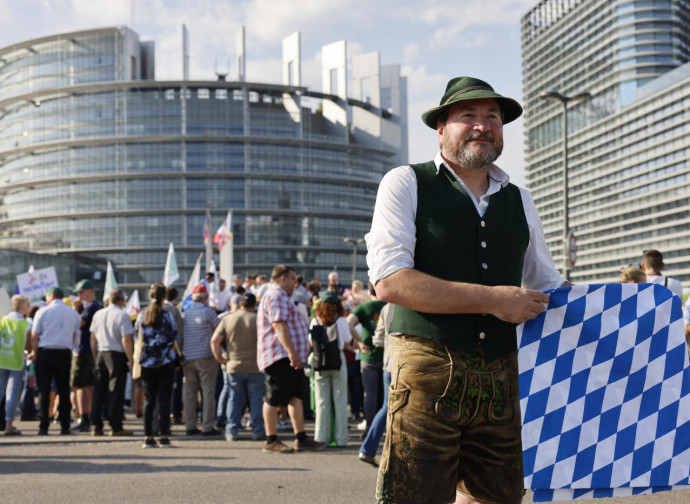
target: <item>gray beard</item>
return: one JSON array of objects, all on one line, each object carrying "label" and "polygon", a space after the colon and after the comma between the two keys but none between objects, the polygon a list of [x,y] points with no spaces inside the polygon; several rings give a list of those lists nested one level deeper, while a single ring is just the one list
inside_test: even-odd
[{"label": "gray beard", "polygon": [[[472,170],[482,170],[492,165],[497,158],[501,155],[503,148],[502,142],[492,146],[490,150],[480,154],[475,151],[457,143],[447,142],[444,141],[440,147],[445,157],[452,163],[460,167]],[[471,138],[465,139],[470,140]]]}]

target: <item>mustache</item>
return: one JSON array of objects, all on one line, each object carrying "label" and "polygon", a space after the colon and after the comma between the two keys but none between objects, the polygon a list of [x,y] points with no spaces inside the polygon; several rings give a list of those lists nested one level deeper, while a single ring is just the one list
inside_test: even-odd
[{"label": "mustache", "polygon": [[473,131],[467,136],[466,141],[477,140],[484,140],[492,142],[495,140],[493,136],[490,132],[487,132],[483,133],[479,131]]}]

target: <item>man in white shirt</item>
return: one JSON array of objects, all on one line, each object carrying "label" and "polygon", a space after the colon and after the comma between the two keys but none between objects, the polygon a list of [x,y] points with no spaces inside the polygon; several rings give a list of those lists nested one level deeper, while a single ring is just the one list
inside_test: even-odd
[{"label": "man in white shirt", "polygon": [[108,389],[109,392],[108,414],[111,431],[110,436],[131,436],[133,432],[123,428],[125,387],[127,382],[128,363],[132,362],[133,343],[132,336],[134,331],[130,317],[124,310],[125,302],[124,293],[118,289],[112,289],[109,295],[110,303],[107,308],[102,309],[95,313],[90,327],[91,335],[91,347],[96,365],[95,391],[93,405],[91,422],[94,427],[93,436],[103,436],[102,405]]},{"label": "man in white shirt", "polygon": [[652,283],[664,285],[676,295],[682,299],[683,291],[682,284],[678,280],[662,275],[665,266],[662,253],[657,250],[651,249],[644,251],[642,260],[640,267],[645,274],[648,283]]},{"label": "man in white shirt", "polygon": [[51,287],[46,294],[47,306],[38,310],[33,321],[31,341],[32,354],[35,364],[37,387],[39,392],[40,412],[39,435],[47,435],[49,424],[49,410],[51,382],[54,377],[60,399],[59,406],[59,418],[61,426],[61,435],[70,435],[70,417],[71,407],[69,382],[72,352],[81,323],[81,318],[77,312],[63,303],[64,292],[58,287]]},{"label": "man in white shirt", "polygon": [[533,200],[527,191],[510,184],[508,174],[493,164],[503,149],[503,126],[522,114],[520,103],[497,94],[488,83],[469,77],[458,77],[450,81],[439,105],[421,115],[426,125],[436,130],[441,150],[434,160],[423,164],[399,167],[386,174],[379,188],[371,230],[367,237],[369,276],[380,299],[397,305],[391,325],[393,370],[387,424],[387,440],[381,460],[377,490],[379,503],[420,502],[493,502],[516,504],[522,501],[523,485],[515,324],[532,319],[545,310],[549,297],[541,291],[565,284],[554,266]]},{"label": "man in white shirt", "polygon": [[232,294],[226,285],[226,281],[222,277],[219,281],[219,289],[217,293],[217,303],[215,309],[218,314],[222,313],[229,310],[230,301]]}]

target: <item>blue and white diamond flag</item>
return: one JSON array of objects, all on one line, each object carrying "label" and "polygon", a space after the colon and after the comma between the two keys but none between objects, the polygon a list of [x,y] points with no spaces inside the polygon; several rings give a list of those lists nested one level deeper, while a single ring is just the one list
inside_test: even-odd
[{"label": "blue and white diamond flag", "polygon": [[664,490],[685,489],[690,483],[690,373],[680,299],[663,286],[650,284],[609,284],[566,287],[552,290],[547,311],[535,319],[518,326],[519,378],[525,487],[533,490],[533,502],[647,494]]}]

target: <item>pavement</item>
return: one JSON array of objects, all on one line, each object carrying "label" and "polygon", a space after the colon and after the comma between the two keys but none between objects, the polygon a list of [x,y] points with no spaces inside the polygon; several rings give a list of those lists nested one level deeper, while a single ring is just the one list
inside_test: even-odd
[{"label": "pavement", "polygon": [[[58,426],[52,426],[48,436],[37,436],[38,422],[15,422],[23,434],[19,436],[0,436],[0,502],[4,504],[44,502],[86,504],[175,503],[310,504],[343,504],[374,503],[377,469],[357,459],[360,432],[351,425],[349,442],[347,448],[326,448],[320,451],[289,454],[267,454],[262,452],[263,441],[251,441],[251,431],[240,433],[240,440],[234,442],[199,436],[185,436],[184,426],[174,426],[171,438],[172,448],[142,449],[143,427],[141,419],[132,418],[125,421],[125,428],[135,431],[135,436],[126,438],[106,436],[96,438],[84,433],[60,437]],[[586,504],[690,504],[690,491],[676,491],[636,497],[577,501]],[[291,433],[280,433],[282,440],[291,442]],[[533,503],[528,491],[523,504]],[[307,422],[308,432],[312,431],[314,424]]]}]

